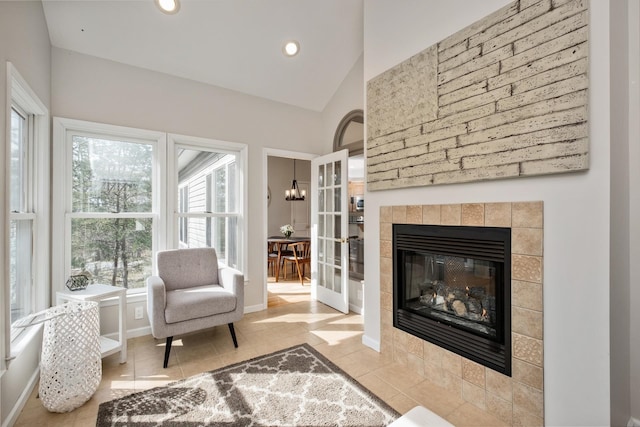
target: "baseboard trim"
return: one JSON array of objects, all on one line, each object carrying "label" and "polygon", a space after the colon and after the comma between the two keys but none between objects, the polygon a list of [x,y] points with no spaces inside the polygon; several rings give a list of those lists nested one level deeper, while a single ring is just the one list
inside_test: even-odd
[{"label": "baseboard trim", "polygon": [[349,310],[356,313],[360,315],[362,314],[362,307],[358,306],[354,304],[349,304]]},{"label": "baseboard trim", "polygon": [[3,422],[2,427],[8,427],[12,426],[16,423],[19,416],[22,410],[26,404],[39,379],[40,371],[38,367],[33,374],[24,390],[22,392],[16,403],[6,418],[4,424]]},{"label": "baseboard trim", "polygon": [[366,335],[363,335],[362,339],[362,343],[366,346],[367,346],[378,352],[380,352],[380,342],[371,338]]},{"label": "baseboard trim", "polygon": [[[151,334],[151,330],[150,326],[146,326],[141,328],[131,329],[127,329],[126,335],[127,339],[134,338]],[[119,336],[118,331],[113,333],[105,334],[104,336],[111,339],[118,340]]]},{"label": "baseboard trim", "polygon": [[627,427],[640,427],[640,420],[633,417],[631,417],[628,422]]},{"label": "baseboard trim", "polygon": [[251,313],[265,310],[266,308],[264,304],[259,304],[257,305],[249,306],[245,306],[244,311],[244,313]]}]

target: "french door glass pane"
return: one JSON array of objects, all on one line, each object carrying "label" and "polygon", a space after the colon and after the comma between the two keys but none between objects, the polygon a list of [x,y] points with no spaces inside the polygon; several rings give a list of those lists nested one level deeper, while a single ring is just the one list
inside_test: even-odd
[{"label": "french door glass pane", "polygon": [[74,135],[72,139],[72,211],[77,212],[150,212],[152,208],[152,196],[153,148],[151,144],[146,144]]},{"label": "french door glass pane", "polygon": [[72,272],[78,272],[85,271],[90,273],[90,282],[114,285],[131,289],[144,287],[146,278],[151,275],[152,243],[152,218],[75,218],[71,220],[72,258]]},{"label": "french door glass pane", "polygon": [[10,227],[9,249],[10,253],[10,304],[11,310],[10,321],[12,323],[32,313],[32,272],[32,220],[10,220]]},{"label": "french door glass pane", "polygon": [[319,209],[318,207],[319,212],[324,212],[325,210],[325,193],[324,195],[325,190],[321,189],[318,191],[319,197]]},{"label": "french door glass pane", "polygon": [[338,160],[335,164],[335,172],[334,174],[333,185],[339,186],[341,183],[341,162],[339,161]]}]

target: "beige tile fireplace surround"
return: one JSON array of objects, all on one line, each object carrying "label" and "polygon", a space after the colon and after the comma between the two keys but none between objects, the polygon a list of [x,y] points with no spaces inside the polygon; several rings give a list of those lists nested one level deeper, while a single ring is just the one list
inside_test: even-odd
[{"label": "beige tile fireplace surround", "polygon": [[[381,309],[381,352],[392,355],[395,362],[405,366],[442,387],[458,394],[465,400],[508,423],[518,426],[544,425],[543,389],[543,315],[542,297],[543,245],[543,202],[515,202],[511,203],[479,203],[436,205],[384,206],[380,207],[380,287]],[[512,317],[512,378],[393,327],[392,307],[393,301],[392,225],[394,224],[460,225],[465,226],[508,227],[512,229],[511,313]]]}]

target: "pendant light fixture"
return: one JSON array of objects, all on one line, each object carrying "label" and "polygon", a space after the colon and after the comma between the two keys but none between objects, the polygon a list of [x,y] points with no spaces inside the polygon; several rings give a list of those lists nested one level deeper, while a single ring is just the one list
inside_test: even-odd
[{"label": "pendant light fixture", "polygon": [[285,190],[285,200],[290,201],[301,201],[305,200],[306,193],[304,190],[300,191],[298,185],[296,178],[296,164],[295,166],[296,159],[293,160],[294,171],[292,184],[291,189]]}]

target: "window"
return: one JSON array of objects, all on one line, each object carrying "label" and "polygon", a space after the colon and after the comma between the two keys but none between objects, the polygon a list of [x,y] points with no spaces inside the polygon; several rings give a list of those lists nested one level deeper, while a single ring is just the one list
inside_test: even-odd
[{"label": "window", "polygon": [[352,156],[364,153],[364,115],[362,110],[353,110],[345,115],[337,127],[334,137],[334,151],[339,151],[343,149],[349,149],[349,155]]},{"label": "window", "polygon": [[[179,144],[176,148],[176,162],[178,189],[178,237],[181,245],[188,247],[215,247],[219,261],[238,269],[241,263],[238,256],[240,244],[238,229],[240,215],[237,202],[239,191],[237,166],[239,153],[211,151],[203,148],[188,148]],[[188,202],[184,203],[183,188],[189,188]],[[187,224],[187,231],[183,232],[183,224]],[[183,240],[182,236],[188,236],[188,240]]]},{"label": "window", "polygon": [[12,324],[16,321],[34,312],[32,263],[33,257],[32,247],[35,217],[32,200],[33,195],[31,183],[33,174],[32,153],[32,126],[33,116],[26,113],[16,105],[11,107],[10,176],[10,231],[9,235],[10,243],[10,320]]},{"label": "window", "polygon": [[[8,106],[6,121],[9,128],[8,157],[4,167],[9,170],[9,185],[4,197],[5,214],[8,214],[8,238],[5,242],[5,249],[8,254],[8,264],[4,270],[4,282],[8,284],[4,309],[8,316],[0,318],[6,339],[0,344],[4,356],[8,361],[19,352],[30,333],[23,334],[24,329],[11,327],[19,320],[48,306],[49,300],[49,209],[49,123],[48,112],[46,108],[12,64],[7,62],[7,72],[9,84],[7,90]],[[0,364],[0,370],[5,367],[3,358]]]},{"label": "window", "polygon": [[[214,246],[218,250],[219,260],[238,268],[242,265],[243,243],[238,239],[245,234],[239,228],[245,225],[237,201],[245,191],[238,183],[243,182],[237,164],[244,158],[241,154],[246,148],[242,145],[179,137],[189,141],[189,145],[176,145],[173,137],[163,133],[59,118],[54,118],[54,216],[54,238],[65,249],[52,253],[54,285],[61,289],[70,274],[88,272],[91,282],[108,284],[128,288],[130,293],[143,292],[147,279],[155,270],[155,252],[167,248]],[[227,147],[222,152],[218,147]]]},{"label": "window", "polygon": [[[181,247],[188,245],[188,218],[180,215],[179,220],[179,239]],[[187,184],[179,189],[179,206],[180,212],[189,212],[189,188]]]},{"label": "window", "polygon": [[154,214],[153,199],[153,155],[154,147],[152,143],[107,136],[97,136],[86,133],[78,132],[69,135],[72,156],[71,211],[67,215],[70,222],[71,264],[71,274],[89,273],[90,283],[102,283],[131,289],[144,287],[146,279],[152,272]]},{"label": "window", "polygon": [[152,274],[155,251],[165,245],[162,236],[162,207],[163,203],[161,170],[165,151],[165,137],[162,133],[55,118],[54,123],[54,140],[56,148],[54,163],[54,189],[60,194],[54,195],[54,240],[63,243],[64,251],[54,252],[54,278],[59,287],[71,274],[88,273],[90,283],[100,283],[126,288],[135,292],[143,291],[148,277]]}]

